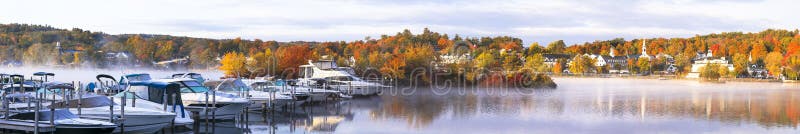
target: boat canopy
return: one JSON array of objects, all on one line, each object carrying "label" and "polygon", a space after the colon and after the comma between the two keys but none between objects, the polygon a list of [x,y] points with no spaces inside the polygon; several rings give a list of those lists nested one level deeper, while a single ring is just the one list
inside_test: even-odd
[{"label": "boat canopy", "polygon": [[80,105],[78,105],[78,99],[74,99],[67,101],[60,101],[48,106],[48,108],[57,108],[55,109],[64,108],[79,108],[77,107],[84,108],[102,107],[107,106],[113,105],[117,104],[112,101],[112,100],[105,96],[101,96],[97,95],[99,96],[84,97],[80,99]]},{"label": "boat canopy", "polygon": [[201,74],[197,73],[176,73],[171,76],[171,78],[190,78],[196,80],[201,83],[204,83],[205,81],[204,77]]},{"label": "boat canopy", "polygon": [[[48,121],[52,118],[55,120],[59,120],[70,119],[79,118],[79,117],[73,114],[67,109],[59,109],[53,111],[47,110],[43,110],[39,111],[39,120],[37,121]],[[36,112],[28,112],[24,113],[21,113],[9,116],[10,119],[25,120],[35,120],[35,116]]]},{"label": "boat canopy", "polygon": [[320,69],[324,70],[329,69],[334,69],[338,68],[337,63],[335,61],[331,60],[320,60],[316,62],[314,62],[308,61],[312,63],[310,64],[313,65]]},{"label": "boat canopy", "polygon": [[40,93],[53,94],[59,94],[63,93],[67,90],[73,90],[75,89],[71,83],[67,83],[54,81],[55,82],[48,82],[42,83],[42,84],[41,88],[36,91]]},{"label": "boat canopy", "polygon": [[37,72],[32,75],[37,76],[54,76],[55,74],[54,73],[42,72]]},{"label": "boat canopy", "polygon": [[215,90],[222,91],[246,91],[251,90],[249,86],[240,79],[229,78],[227,79],[210,81],[203,84],[209,86],[213,88],[220,87]]},{"label": "boat canopy", "polygon": [[151,76],[149,74],[143,73],[139,73],[141,74],[131,74],[125,75],[119,79],[121,80],[119,81],[120,85],[123,85],[125,83],[135,81],[148,81],[152,80]]},{"label": "boat canopy", "polygon": [[[164,82],[158,81],[133,81],[129,83],[130,88],[127,91],[117,95],[119,97],[132,98],[133,95],[129,92],[137,92],[136,97],[138,98],[145,99],[152,102],[163,104],[165,95],[166,95],[168,102],[174,98],[172,98],[174,95],[177,104],[182,105],[182,102],[180,92],[180,85],[175,83]],[[174,105],[174,103],[167,103],[170,105]]]}]

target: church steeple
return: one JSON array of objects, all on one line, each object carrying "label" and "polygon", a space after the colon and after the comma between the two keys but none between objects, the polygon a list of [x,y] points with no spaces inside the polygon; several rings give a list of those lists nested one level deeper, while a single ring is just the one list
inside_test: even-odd
[{"label": "church steeple", "polygon": [[609,56],[614,57],[615,55],[614,51],[615,51],[613,47],[614,46],[610,47],[609,54]]},{"label": "church steeple", "polygon": [[642,55],[647,56],[648,55],[646,49],[647,48],[646,43],[646,39],[643,39],[642,51]]}]

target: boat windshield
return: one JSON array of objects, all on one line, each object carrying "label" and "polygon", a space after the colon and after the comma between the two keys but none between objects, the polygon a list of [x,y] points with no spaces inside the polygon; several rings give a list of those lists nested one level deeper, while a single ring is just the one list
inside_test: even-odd
[{"label": "boat windshield", "polygon": [[207,92],[208,90],[208,88],[207,88],[201,84],[195,81],[182,81],[183,85],[181,88],[181,92],[184,93],[200,93]]},{"label": "boat windshield", "polygon": [[339,81],[352,81],[355,79],[349,76],[334,76],[333,77],[329,77],[325,78],[328,80]]},{"label": "boat windshield", "polygon": [[151,80],[151,78],[149,74],[139,74],[137,75],[132,75],[126,76],[129,82],[130,81],[147,81]]}]

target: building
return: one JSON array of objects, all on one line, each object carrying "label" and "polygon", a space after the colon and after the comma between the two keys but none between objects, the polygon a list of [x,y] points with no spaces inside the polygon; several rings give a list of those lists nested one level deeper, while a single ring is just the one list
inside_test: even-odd
[{"label": "building", "polygon": [[717,58],[713,57],[713,52],[709,49],[707,53],[703,55],[698,55],[698,56],[694,58],[694,63],[692,64],[691,71],[687,74],[686,78],[699,78],[700,76],[701,69],[709,64],[719,64],[720,66],[728,68],[729,72],[734,70],[733,64],[732,64],[724,57]]},{"label": "building", "polygon": [[450,54],[440,55],[440,64],[459,64],[469,62],[474,58],[468,53],[460,55],[452,54]]},{"label": "building", "polygon": [[567,54],[544,54],[542,55],[544,59],[544,64],[551,66],[555,65],[559,60],[562,60],[566,62],[570,62],[572,57],[573,56],[571,56]]},{"label": "building", "polygon": [[739,77],[747,77],[763,79],[771,78],[771,76],[764,66],[762,65],[755,64],[754,63],[752,58],[752,54],[750,54],[750,55],[748,58],[749,62],[754,64],[752,64],[749,64],[748,68],[747,69],[748,74],[744,76],[736,76]]}]

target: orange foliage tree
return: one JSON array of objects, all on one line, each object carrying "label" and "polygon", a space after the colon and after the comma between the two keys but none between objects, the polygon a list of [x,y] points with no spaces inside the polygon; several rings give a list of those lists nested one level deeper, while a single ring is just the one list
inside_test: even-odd
[{"label": "orange foliage tree", "polygon": [[286,78],[295,78],[295,76],[299,66],[308,63],[308,60],[312,59],[313,55],[309,45],[292,45],[290,46],[280,47],[277,51],[277,56],[279,57],[278,64],[278,71],[282,71],[280,75],[284,76]]}]

